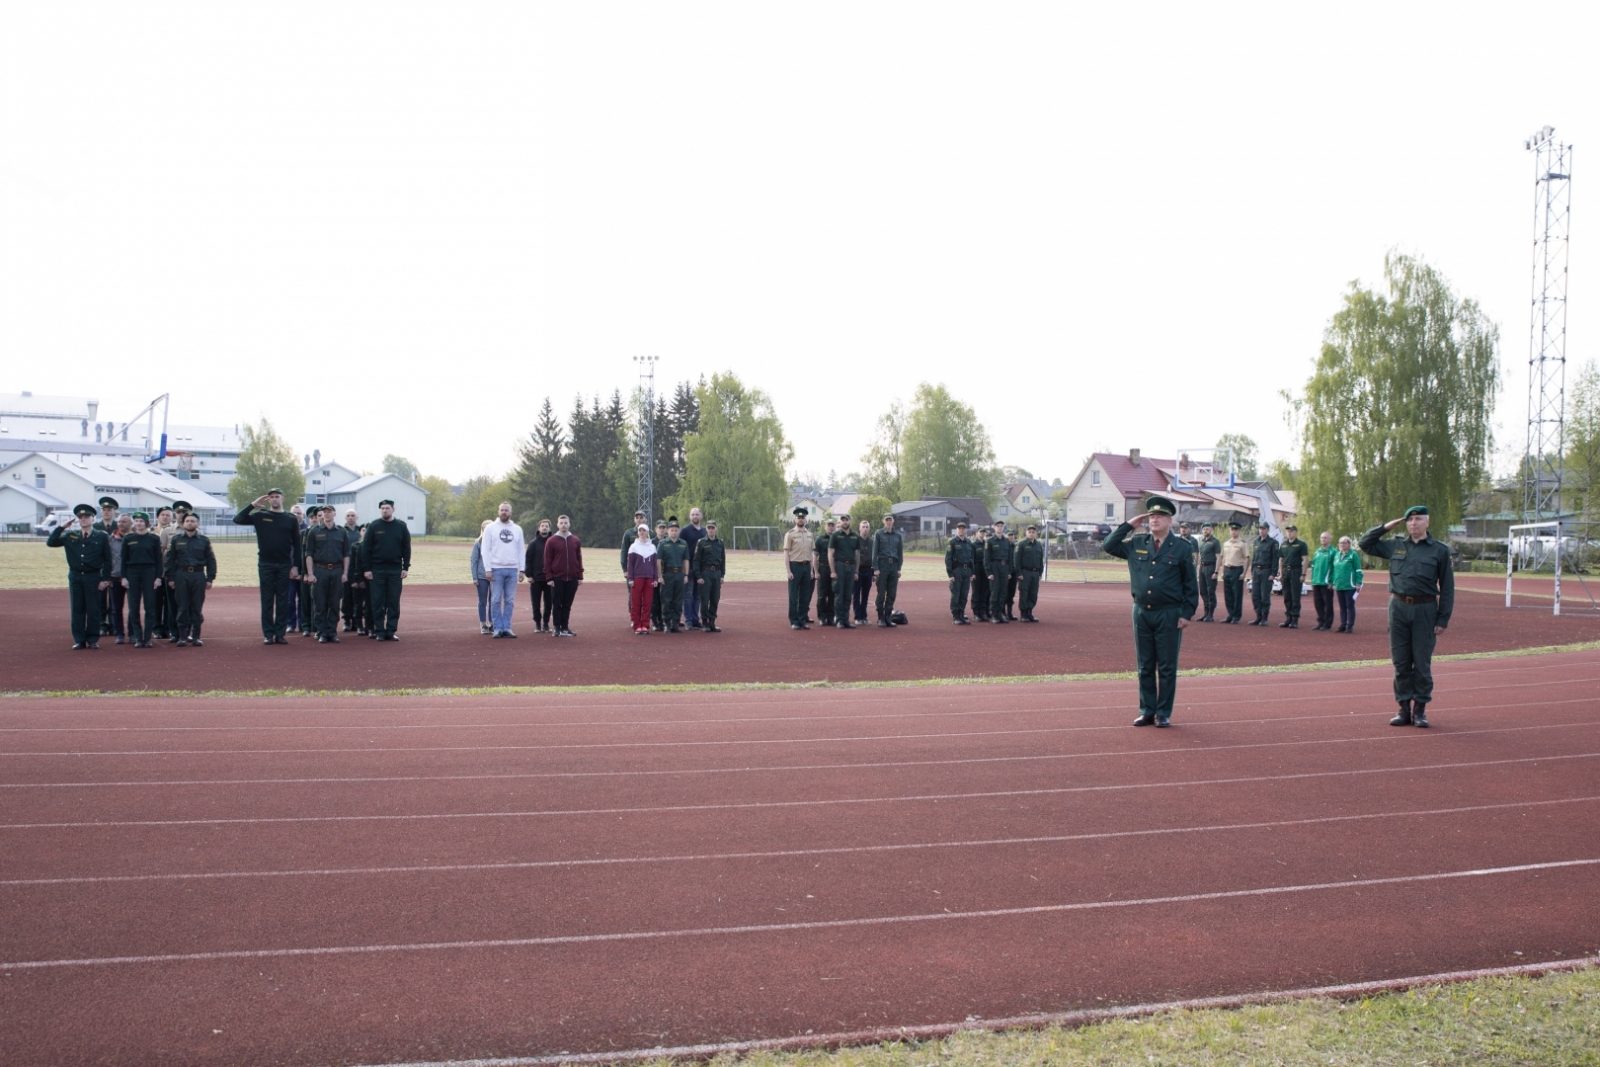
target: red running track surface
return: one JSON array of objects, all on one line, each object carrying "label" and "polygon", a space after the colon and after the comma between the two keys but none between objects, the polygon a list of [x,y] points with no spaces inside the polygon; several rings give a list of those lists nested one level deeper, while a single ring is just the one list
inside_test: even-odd
[{"label": "red running track surface", "polygon": [[[575,603],[573,640],[531,634],[526,596],[519,598],[518,640],[496,640],[478,634],[475,591],[471,586],[416,586],[403,596],[399,644],[380,644],[351,635],[332,647],[294,637],[289,647],[261,645],[258,593],[248,589],[215,590],[208,599],[204,649],[136,649],[104,643],[98,652],[71,652],[65,591],[0,592],[0,646],[8,649],[0,689],[40,691],[179,689],[194,691],[294,688],[347,689],[734,682],[856,681],[1131,671],[1134,665],[1127,587],[1057,583],[1043,588],[1037,625],[953,627],[944,585],[924,582],[902,585],[899,601],[913,621],[908,628],[792,631],[787,624],[785,590],[779,583],[736,583],[725,587],[721,634],[633,635],[621,584],[585,585]],[[1386,659],[1385,594],[1377,587],[1359,601],[1356,633],[1317,632],[1308,597],[1301,630],[1279,630],[1280,605],[1269,628],[1198,623],[1185,636],[1182,661],[1185,668]],[[1492,594],[1463,592],[1439,654],[1600,641],[1600,616],[1553,616],[1537,609],[1507,609]]]},{"label": "red running track surface", "polygon": [[1579,957],[1600,951],[1593,904],[1600,895],[1600,652],[1440,664],[1434,730],[1391,729],[1387,671],[1371,669],[1183,679],[1173,730],[1134,729],[1131,681],[812,691],[303,699],[12,699],[0,713],[0,1063],[343,1064],[608,1051],[933,1024],[1390,978]]}]

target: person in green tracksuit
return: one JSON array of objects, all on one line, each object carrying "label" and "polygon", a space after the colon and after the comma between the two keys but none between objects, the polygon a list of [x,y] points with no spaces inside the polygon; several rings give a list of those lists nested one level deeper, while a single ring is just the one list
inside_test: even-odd
[{"label": "person in green tracksuit", "polygon": [[1324,531],[1319,537],[1320,545],[1312,554],[1310,566],[1310,582],[1317,621],[1316,630],[1327,631],[1332,629],[1334,614],[1334,591],[1331,580],[1333,560],[1337,554],[1330,531]]},{"label": "person in green tracksuit", "polygon": [[1360,553],[1352,549],[1352,538],[1342,535],[1331,565],[1331,585],[1339,607],[1340,625],[1337,632],[1348,634],[1353,632],[1356,613],[1356,600],[1364,580]]},{"label": "person in green tracksuit", "polygon": [[1299,539],[1297,526],[1291,524],[1285,527],[1286,538],[1279,548],[1283,600],[1287,619],[1280,624],[1280,628],[1298,628],[1305,561],[1309,550],[1307,544]]},{"label": "person in green tracksuit", "polygon": [[[1128,560],[1139,683],[1140,707],[1134,726],[1169,727],[1174,701],[1183,629],[1192,621],[1198,605],[1198,586],[1191,544],[1172,533],[1171,520],[1177,509],[1169,498],[1153,494],[1146,503],[1147,511],[1121,524],[1106,539],[1102,546],[1108,555]],[[1135,528],[1148,522],[1149,533],[1134,533]]]},{"label": "person in green tracksuit", "polygon": [[721,633],[720,628],[716,624],[720,602],[720,594],[726,571],[725,543],[719,540],[716,522],[708,521],[705,525],[706,533],[695,545],[691,562],[691,571],[700,592],[700,619],[702,631],[708,633]]},{"label": "person in green tracksuit", "polygon": [[1038,623],[1034,614],[1045,564],[1045,544],[1038,539],[1036,525],[1026,527],[1025,538],[1015,546],[1015,567],[1018,579],[1018,605],[1023,623]]},{"label": "person in green tracksuit", "polygon": [[684,632],[681,622],[686,584],[690,569],[690,549],[688,543],[680,538],[680,524],[675,515],[667,521],[667,536],[659,544],[657,550],[662,576],[661,597],[663,622],[668,633]]},{"label": "person in green tracksuit", "polygon": [[951,592],[950,609],[955,625],[971,625],[966,615],[966,606],[973,576],[975,556],[973,543],[967,537],[968,524],[964,520],[956,523],[956,532],[948,544],[944,561]]},{"label": "person in green tracksuit", "polygon": [[855,625],[850,620],[858,552],[861,550],[861,537],[851,526],[848,514],[839,515],[837,528],[829,540],[829,548],[834,582],[833,601],[836,628],[852,629]]},{"label": "person in green tracksuit", "polygon": [[984,545],[983,568],[989,583],[989,619],[996,624],[1008,623],[1005,610],[1005,604],[1013,562],[1013,543],[1005,537],[1005,525],[1003,520],[998,520],[994,523],[995,533]]},{"label": "person in green tracksuit", "polygon": [[61,524],[52,531],[46,543],[48,547],[64,548],[68,572],[71,628],[74,650],[98,649],[102,623],[102,593],[109,588],[112,578],[112,562],[110,536],[94,522],[95,508],[88,504],[79,504],[73,509],[78,521],[77,525]]},{"label": "person in green tracksuit", "polygon": [[[1446,630],[1453,612],[1454,582],[1449,546],[1429,536],[1430,515],[1427,506],[1417,505],[1408,509],[1403,517],[1369,529],[1358,541],[1361,551],[1389,562],[1388,628],[1394,673],[1394,694],[1400,709],[1390,725],[1427,727],[1426,706],[1432,701],[1433,683],[1431,659],[1438,636]],[[1407,536],[1385,539],[1382,535],[1404,523]]]}]

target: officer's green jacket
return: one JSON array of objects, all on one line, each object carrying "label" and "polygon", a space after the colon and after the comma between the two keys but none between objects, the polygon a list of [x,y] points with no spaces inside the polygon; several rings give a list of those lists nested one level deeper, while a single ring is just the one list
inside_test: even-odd
[{"label": "officer's green jacket", "polygon": [[857,555],[862,543],[860,536],[852,530],[837,530],[829,540],[830,553],[835,567],[849,566],[854,567]]},{"label": "officer's green jacket", "polygon": [[714,539],[706,535],[695,544],[691,566],[697,581],[705,569],[714,569],[726,575],[726,564],[725,543],[718,538]]},{"label": "officer's green jacket", "polygon": [[1200,539],[1198,543],[1198,549],[1201,566],[1217,566],[1221,546],[1220,541],[1214,536],[1209,535]]},{"label": "officer's green jacket", "polygon": [[1297,538],[1293,541],[1285,541],[1279,547],[1279,554],[1283,569],[1285,573],[1302,571],[1309,551],[1308,543]]},{"label": "officer's green jacket", "polygon": [[1280,558],[1280,547],[1277,541],[1267,534],[1261,533],[1252,554],[1252,565],[1254,570],[1265,570],[1277,574]]},{"label": "officer's green jacket", "polygon": [[1136,606],[1148,609],[1178,608],[1183,619],[1192,619],[1198,606],[1198,580],[1189,543],[1179,535],[1170,535],[1157,549],[1153,535],[1147,532],[1130,535],[1133,527],[1125,521],[1105,539],[1102,548],[1108,554],[1128,561],[1131,594]]},{"label": "officer's green jacket", "polygon": [[122,573],[126,575],[128,566],[141,567],[146,566],[156,568],[159,572],[162,566],[162,549],[159,535],[150,530],[142,534],[131,531],[121,539],[121,563]]},{"label": "officer's green jacket", "polygon": [[191,535],[181,530],[170,538],[167,551],[164,573],[169,579],[176,572],[184,571],[190,567],[203,567],[207,582],[215,580],[217,573],[217,560],[210,539],[205,535],[197,532]]},{"label": "officer's green jacket", "polygon": [[684,572],[684,564],[689,561],[691,549],[688,543],[680,539],[675,540],[669,537],[660,541],[657,547],[660,565],[664,576],[675,573],[681,576]]},{"label": "officer's green jacket", "polygon": [[818,534],[814,542],[814,547],[817,561],[816,566],[819,571],[831,571],[831,562],[829,552],[831,535],[824,531]]},{"label": "officer's green jacket", "polygon": [[1446,628],[1453,612],[1454,582],[1449,548],[1429,535],[1422,542],[1413,542],[1408,535],[1385,539],[1382,525],[1369,529],[1358,541],[1361,551],[1389,561],[1389,591],[1394,595],[1410,597],[1438,597],[1438,609],[1435,626]]},{"label": "officer's green jacket", "polygon": [[1023,539],[1016,544],[1014,557],[1016,569],[1022,573],[1042,573],[1044,569],[1045,553],[1044,541]]},{"label": "officer's green jacket", "polygon": [[984,543],[983,562],[985,574],[994,575],[997,566],[1003,566],[1008,569],[1012,566],[1014,545],[1005,536],[994,536]]},{"label": "officer's green jacket", "polygon": [[351,555],[350,534],[343,526],[325,527],[319,524],[308,529],[305,538],[305,558],[308,564],[343,564],[344,560]]},{"label": "officer's green jacket", "polygon": [[1324,547],[1319,546],[1312,555],[1310,574],[1310,584],[1314,586],[1322,586],[1331,584],[1331,574],[1334,560],[1339,551],[1333,545]]},{"label": "officer's green jacket", "polygon": [[69,572],[74,575],[98,569],[100,581],[110,581],[112,574],[111,542],[109,536],[101,529],[91,528],[86,534],[78,524],[59,526],[52,531],[47,541],[47,547],[63,547]]},{"label": "officer's green jacket", "polygon": [[351,561],[349,571],[350,581],[355,582],[365,582],[364,574],[366,567],[366,561],[361,532],[357,530],[351,530],[347,525],[345,529],[351,538]]},{"label": "officer's green jacket", "polygon": [[964,569],[970,572],[974,565],[975,560],[974,545],[970,539],[963,537],[954,537],[949,543],[944,559],[947,576],[954,577],[958,570]]},{"label": "officer's green jacket", "polygon": [[901,531],[879,529],[873,533],[871,545],[871,564],[874,570],[900,572],[903,564],[904,540]]},{"label": "officer's green jacket", "polygon": [[408,527],[404,521],[398,519],[384,520],[380,518],[372,520],[367,526],[362,544],[364,569],[372,569],[378,566],[398,564],[401,570],[409,570],[411,561],[411,539]]}]

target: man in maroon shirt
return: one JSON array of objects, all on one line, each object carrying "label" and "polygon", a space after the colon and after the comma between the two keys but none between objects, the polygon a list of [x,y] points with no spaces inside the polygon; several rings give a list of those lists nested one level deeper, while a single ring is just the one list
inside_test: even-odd
[{"label": "man in maroon shirt", "polygon": [[583,578],[581,544],[578,538],[570,532],[570,518],[562,514],[557,521],[558,529],[544,545],[544,572],[546,579],[553,583],[555,599],[552,627],[553,637],[575,637],[569,627],[570,611],[579,584]]}]

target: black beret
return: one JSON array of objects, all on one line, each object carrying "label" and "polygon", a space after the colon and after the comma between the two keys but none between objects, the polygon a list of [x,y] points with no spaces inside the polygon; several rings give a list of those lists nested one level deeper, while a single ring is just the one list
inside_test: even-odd
[{"label": "black beret", "polygon": [[266,495],[283,495],[283,490],[280,488],[269,488]]},{"label": "black beret", "polygon": [[381,507],[387,505],[393,507],[394,505],[394,501],[388,498],[379,501],[379,506]]},{"label": "black beret", "polygon": [[1429,510],[1427,506],[1423,505],[1414,505],[1405,511],[1404,518],[1409,518],[1414,514],[1429,515]]}]

